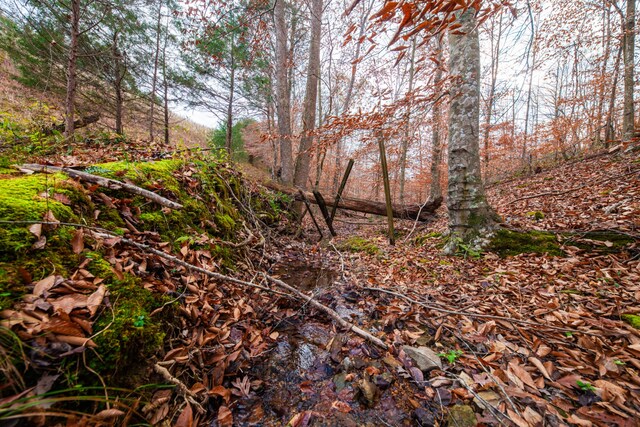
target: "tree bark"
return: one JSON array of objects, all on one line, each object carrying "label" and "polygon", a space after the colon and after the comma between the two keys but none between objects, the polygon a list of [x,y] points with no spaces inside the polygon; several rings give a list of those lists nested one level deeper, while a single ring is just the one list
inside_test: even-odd
[{"label": "tree bark", "polygon": [[233,118],[233,108],[235,85],[235,72],[234,49],[234,43],[232,38],[230,53],[230,61],[231,67],[229,96],[227,108],[226,129],[225,148],[227,152],[229,159],[232,159]]},{"label": "tree bark", "polygon": [[627,0],[626,5],[626,12],[624,28],[624,101],[623,124],[623,136],[626,141],[634,136],[634,64],[635,42],[635,0]]},{"label": "tree bark", "polygon": [[[442,199],[442,190],[440,180],[441,179],[440,168],[442,156],[442,137],[440,132],[441,128],[442,115],[440,101],[436,100],[433,106],[432,129],[433,141],[433,145],[431,167],[431,177],[430,200]],[[440,65],[438,66],[435,73],[434,80],[434,87],[441,92],[442,77],[443,73]],[[438,62],[441,64],[443,61],[443,47],[439,39],[436,46]]]},{"label": "tree bark", "polygon": [[164,143],[167,148],[170,143],[169,115],[168,94],[167,66],[166,60],[167,42],[169,37],[168,30],[168,23],[165,28],[165,36],[162,53],[162,62],[163,84],[164,94],[163,98],[164,108],[164,122],[163,126],[164,130]]},{"label": "tree bark", "polygon": [[293,183],[293,165],[291,131],[290,90],[288,74],[289,65],[287,43],[287,26],[285,16],[285,7],[284,0],[276,0],[274,11],[274,16],[276,37],[275,50],[276,73],[277,119],[280,147],[280,179],[282,183],[289,185]]},{"label": "tree bark", "polygon": [[80,0],[71,0],[70,28],[70,43],[68,55],[67,76],[67,82],[65,106],[65,120],[64,137],[68,142],[72,142],[75,128],[74,124],[75,112],[75,103],[77,80],[77,70],[78,42],[80,31],[79,25],[80,19]]},{"label": "tree bark", "polygon": [[320,54],[321,32],[323,0],[312,0],[311,13],[311,32],[309,50],[309,60],[305,93],[303,117],[303,133],[301,137],[295,171],[294,178],[294,186],[301,188],[306,189],[310,171],[311,151],[313,139],[312,133],[315,128],[317,95],[318,95],[318,82],[320,71]]},{"label": "tree bark", "polygon": [[478,244],[477,238],[490,231],[495,225],[498,218],[487,202],[481,175],[479,148],[479,122],[480,52],[475,10],[471,9],[458,14],[458,22],[462,25],[459,29],[463,34],[449,33],[450,53],[449,68],[452,79],[449,119],[449,142],[448,146],[449,172],[448,196],[449,226],[451,235],[450,244],[446,247],[446,252],[456,252],[460,240],[474,245]]},{"label": "tree bark", "polygon": [[[404,120],[405,121],[404,126],[405,126],[401,149],[400,158],[399,190],[399,203],[404,204],[404,196],[406,172],[406,165],[407,153],[411,137],[411,112],[413,105],[410,97],[406,110]],[[407,96],[412,97],[413,87],[414,83],[415,67],[416,38],[413,38],[411,50],[409,76]]]},{"label": "tree bark", "polygon": [[159,2],[156,30],[156,41],[153,72],[152,81],[151,97],[149,125],[149,137],[151,142],[155,141],[154,140],[154,118],[156,99],[156,94],[158,70],[159,64],[160,42],[161,28],[162,4],[163,3]]},{"label": "tree bark", "polygon": [[118,47],[118,32],[115,32],[113,38],[112,52],[114,63],[114,88],[116,100],[115,111],[115,132],[120,135],[124,134],[123,125],[123,97],[122,82],[126,73],[126,67],[123,71],[123,66],[122,62],[123,56]]}]

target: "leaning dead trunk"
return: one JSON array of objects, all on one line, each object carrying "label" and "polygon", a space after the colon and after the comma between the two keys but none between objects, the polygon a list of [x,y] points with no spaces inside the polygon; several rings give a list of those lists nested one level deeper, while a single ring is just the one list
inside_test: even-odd
[{"label": "leaning dead trunk", "polygon": [[450,95],[448,161],[449,167],[448,204],[451,239],[446,251],[452,252],[456,250],[460,240],[475,244],[478,237],[495,226],[496,216],[487,202],[481,175],[479,150],[480,58],[478,31],[476,27],[476,11],[471,9],[458,15],[458,21],[461,25],[460,31],[465,34],[449,33],[450,55],[449,67],[452,80]]}]

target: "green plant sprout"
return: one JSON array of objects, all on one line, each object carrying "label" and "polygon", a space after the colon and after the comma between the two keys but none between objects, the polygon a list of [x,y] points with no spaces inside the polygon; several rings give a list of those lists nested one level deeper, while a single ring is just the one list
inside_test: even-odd
[{"label": "green plant sprout", "polygon": [[448,363],[450,364],[454,364],[457,360],[457,359],[461,357],[463,353],[461,350],[450,350],[446,353],[439,353],[437,354],[439,357],[447,359]]}]

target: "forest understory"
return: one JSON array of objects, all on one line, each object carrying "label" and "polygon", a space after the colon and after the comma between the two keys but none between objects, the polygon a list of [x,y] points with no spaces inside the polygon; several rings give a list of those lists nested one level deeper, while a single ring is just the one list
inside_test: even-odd
[{"label": "forest understory", "polygon": [[[3,425],[121,425],[147,423],[158,425],[230,425],[353,426],[403,425],[634,426],[640,417],[640,306],[640,247],[640,162],[632,144],[627,151],[604,154],[491,186],[487,195],[505,222],[486,253],[464,249],[455,256],[444,256],[446,207],[427,223],[396,222],[396,246],[388,245],[384,218],[339,212],[334,223],[338,237],[320,241],[308,215],[299,230],[289,197],[268,191],[219,160],[181,153],[171,160],[106,163],[83,168],[87,172],[145,187],[185,207],[173,210],[122,189],[107,189],[59,174],[26,174],[3,168],[0,183],[0,235],[2,392],[0,415]],[[327,307],[343,321],[327,314]]]}]

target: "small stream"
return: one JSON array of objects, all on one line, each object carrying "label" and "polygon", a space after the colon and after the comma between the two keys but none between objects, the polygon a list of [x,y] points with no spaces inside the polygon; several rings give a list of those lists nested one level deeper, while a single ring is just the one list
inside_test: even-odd
[{"label": "small stream", "polygon": [[[262,362],[254,365],[249,374],[250,378],[264,381],[254,397],[241,400],[236,412],[238,425],[249,426],[284,426],[298,414],[302,414],[304,420],[297,426],[345,426],[414,425],[411,418],[413,408],[407,406],[409,393],[415,392],[405,380],[397,381],[391,366],[383,361],[385,355],[354,336],[335,332],[331,322],[321,314],[314,312],[290,317],[282,320],[275,329],[280,334],[274,347]],[[351,322],[363,315],[355,309],[355,302],[347,302],[337,291],[337,286],[333,286],[339,275],[335,270],[295,264],[291,266],[279,266],[273,269],[273,273],[289,284],[305,292],[312,292],[324,303],[329,305]]]}]

